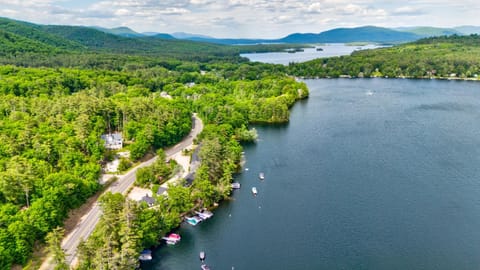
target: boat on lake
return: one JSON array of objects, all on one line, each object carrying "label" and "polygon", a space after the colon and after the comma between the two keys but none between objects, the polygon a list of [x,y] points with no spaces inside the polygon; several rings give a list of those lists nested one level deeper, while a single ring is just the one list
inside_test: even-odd
[{"label": "boat on lake", "polygon": [[172,233],[165,237],[162,237],[162,239],[166,241],[166,243],[170,245],[174,245],[178,243],[181,239],[181,236],[178,234]]},{"label": "boat on lake", "polygon": [[264,180],[265,178],[265,174],[262,172],[259,173],[259,178],[260,180]]},{"label": "boat on lake", "polygon": [[185,218],[188,224],[192,225],[193,226],[197,226],[195,225],[199,224],[202,220],[203,219],[197,216],[192,216],[194,217],[187,217]]},{"label": "boat on lake", "polygon": [[240,183],[236,182],[235,182],[231,184],[232,189],[240,189],[241,185]]},{"label": "boat on lake", "polygon": [[258,192],[256,187],[252,187],[252,191],[253,195],[255,195],[256,196]]},{"label": "boat on lake", "polygon": [[204,263],[201,265],[201,269],[204,270],[210,270],[210,267]]},{"label": "boat on lake", "polygon": [[148,249],[144,249],[140,254],[139,259],[141,261],[151,261],[152,259],[152,251]]},{"label": "boat on lake", "polygon": [[197,211],[195,212],[198,216],[199,217],[204,220],[211,218],[213,215],[213,213],[205,209],[201,210],[203,211]]},{"label": "boat on lake", "polygon": [[202,250],[199,254],[200,261],[204,262],[202,261],[204,261],[206,257],[206,253],[203,251]]}]

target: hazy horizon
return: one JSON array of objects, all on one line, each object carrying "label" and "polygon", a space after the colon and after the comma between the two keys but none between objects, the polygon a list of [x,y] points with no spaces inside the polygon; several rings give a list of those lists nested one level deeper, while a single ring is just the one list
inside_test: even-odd
[{"label": "hazy horizon", "polygon": [[357,0],[352,1],[340,0],[305,1],[285,0],[174,0],[130,0],[114,1],[92,0],[79,1],[67,0],[1,0],[0,16],[40,24],[50,24],[96,26],[107,28],[126,27],[140,33],[147,32],[170,33],[180,32],[211,36],[218,38],[259,38],[266,39],[279,38],[295,32],[306,33],[318,33],[336,28],[345,27],[377,26],[390,28],[420,26],[427,26],[445,28],[468,25],[478,25],[477,15],[480,10],[480,3],[475,1],[445,1],[415,0],[402,3],[387,1]]}]

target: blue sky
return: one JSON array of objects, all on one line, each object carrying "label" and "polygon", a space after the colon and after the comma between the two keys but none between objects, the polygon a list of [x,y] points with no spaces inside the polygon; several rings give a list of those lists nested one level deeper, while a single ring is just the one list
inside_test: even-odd
[{"label": "blue sky", "polygon": [[42,24],[57,24],[111,27],[127,26],[138,32],[160,32],[165,33],[184,32],[231,38],[279,38],[294,32],[307,32],[316,33],[338,27],[352,27],[370,25],[389,27],[412,26],[425,26],[448,27],[464,25],[480,25],[480,0],[438,0],[384,1],[362,0],[322,0],[318,1],[308,0],[301,1],[291,0],[121,0],[117,1],[95,0],[0,0],[0,16]]}]

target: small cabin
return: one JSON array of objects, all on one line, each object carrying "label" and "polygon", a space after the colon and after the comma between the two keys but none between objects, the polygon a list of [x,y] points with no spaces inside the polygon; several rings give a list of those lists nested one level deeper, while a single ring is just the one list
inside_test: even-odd
[{"label": "small cabin", "polygon": [[145,196],[141,198],[141,201],[145,202],[149,207],[152,207],[154,205],[155,201],[156,200],[152,197],[148,195],[150,194],[146,194]]},{"label": "small cabin", "polygon": [[166,194],[167,190],[167,188],[160,186],[157,191],[156,194],[159,195]]},{"label": "small cabin", "polygon": [[111,133],[109,134],[105,134],[101,136],[101,139],[104,140],[104,147],[107,149],[115,150],[123,148],[123,138],[121,133]]}]

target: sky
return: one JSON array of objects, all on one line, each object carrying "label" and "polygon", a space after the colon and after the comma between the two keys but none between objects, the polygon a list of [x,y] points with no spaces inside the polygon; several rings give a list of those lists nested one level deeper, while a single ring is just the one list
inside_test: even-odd
[{"label": "sky", "polygon": [[120,0],[116,1],[96,0],[0,0],[0,17],[4,17],[41,24],[51,24],[97,26],[109,28],[126,26],[137,32],[149,32],[168,33],[183,32],[199,34],[222,38],[280,38],[295,32],[308,33],[317,33],[339,27],[355,27],[369,25],[384,27],[422,26],[449,27],[465,25],[480,25],[480,0],[409,0],[403,1],[345,0],[229,0]]}]

